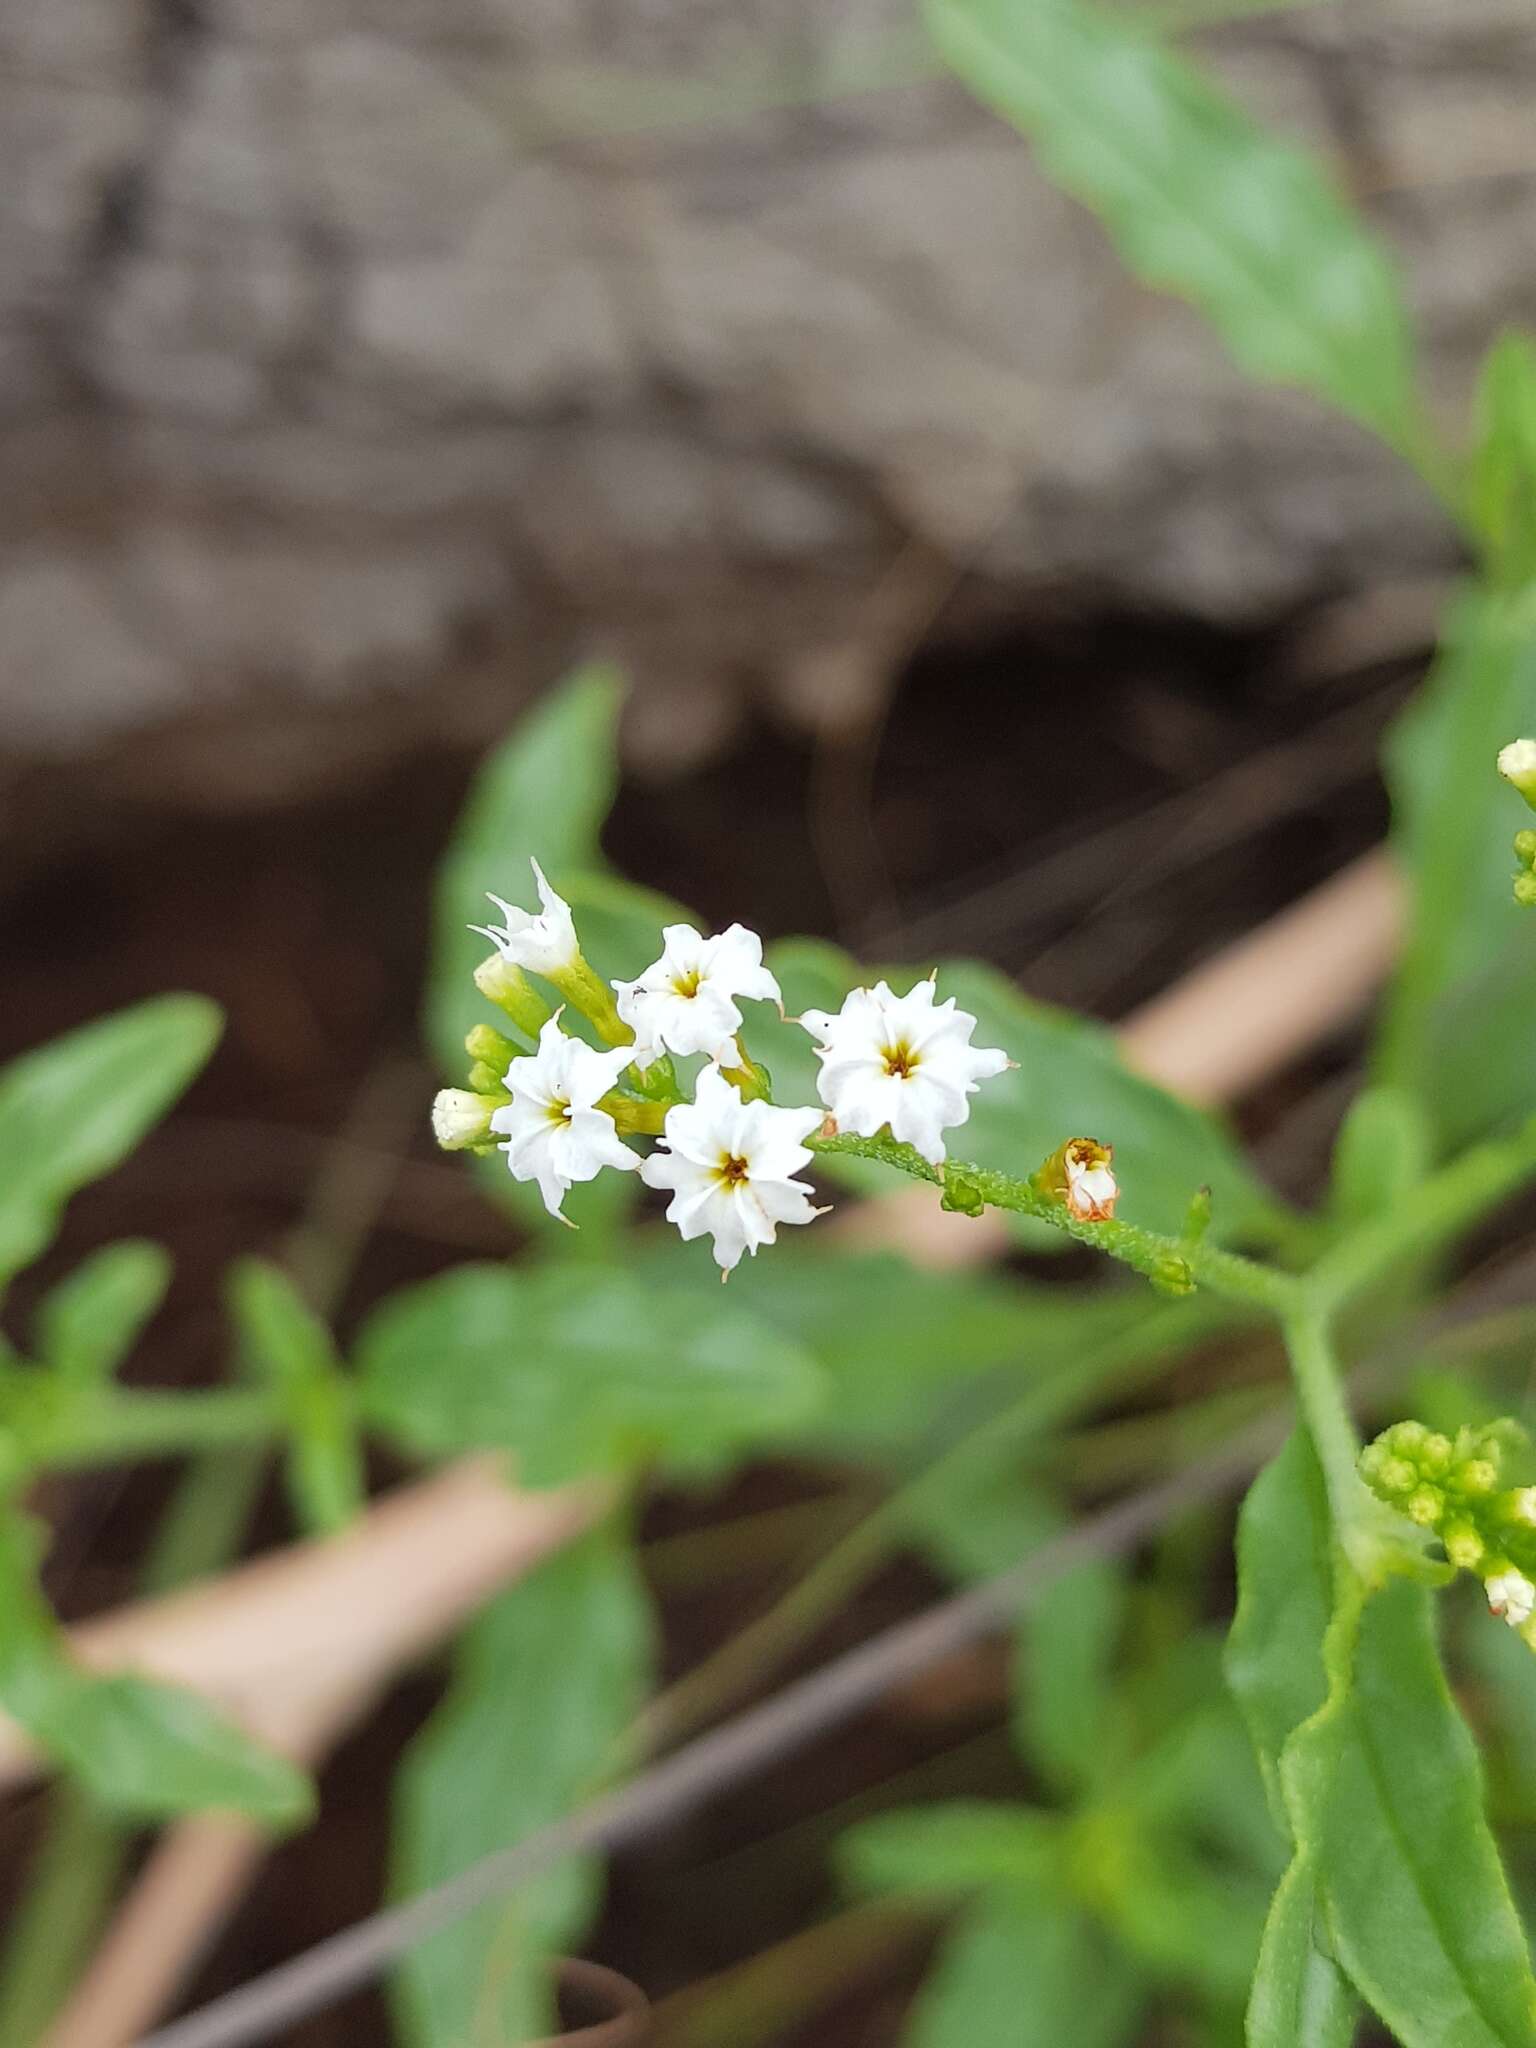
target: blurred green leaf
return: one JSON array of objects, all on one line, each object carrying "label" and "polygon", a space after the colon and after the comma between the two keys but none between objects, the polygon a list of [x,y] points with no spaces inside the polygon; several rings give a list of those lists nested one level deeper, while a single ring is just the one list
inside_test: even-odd
[{"label": "blurred green leaf", "polygon": [[145,1240],[125,1240],[91,1255],[45,1297],[36,1317],[39,1360],[64,1381],[82,1388],[112,1377],[163,1298],[171,1276],[171,1259],[162,1248]]},{"label": "blurred green leaf", "polygon": [[[991,1375],[1000,1399],[1036,1382],[1079,1375],[1087,1358],[1160,1312],[1136,1291],[1032,1285],[993,1273],[938,1273],[919,1269],[893,1254],[857,1255],[825,1244],[814,1230],[774,1246],[771,1256],[739,1266],[728,1289],[734,1305],[749,1309],[812,1351],[828,1378],[828,1399],[798,1435],[833,1453],[907,1463],[924,1448],[924,1438],[947,1418],[980,1420],[993,1401],[977,1383]],[[690,1276],[702,1292],[716,1293],[717,1282],[669,1231],[654,1265],[668,1276]]]},{"label": "blurred green leaf", "polygon": [[[613,1771],[618,1741],[649,1690],[652,1634],[646,1598],[629,1549],[610,1529],[571,1545],[490,1604],[464,1635],[448,1694],[408,1755],[396,1782],[393,1876],[396,1892],[409,1896],[453,1877],[473,1862],[563,1815],[597,1792]],[[489,1904],[409,1950],[393,1982],[393,2006],[403,2048],[458,2048],[480,2040],[514,2044],[552,2031],[548,1959],[578,1944],[598,1901],[601,1871],[591,1859],[573,1859],[512,1895]]]},{"label": "blurred green leaf", "polygon": [[1536,731],[1536,610],[1485,591],[1466,588],[1447,611],[1438,658],[1428,680],[1389,734],[1385,761],[1393,803],[1393,844],[1408,880],[1410,901],[1406,946],[1386,1009],[1376,1063],[1378,1078],[1414,1093],[1427,1111],[1440,1149],[1450,1149],[1536,1106],[1536,1064],[1530,1057],[1530,1018],[1536,1014],[1536,943],[1529,914],[1511,898],[1512,837],[1530,815],[1496,775],[1496,753],[1508,740]]},{"label": "blurred green leaf", "polygon": [[960,1897],[997,1883],[1020,1885],[1046,1881],[1058,1865],[1063,1846],[1063,1826],[1057,1818],[1022,1806],[973,1801],[956,1801],[881,1814],[846,1831],[837,1845],[838,1868],[847,1886],[862,1894]]},{"label": "blurred green leaf", "polygon": [[278,1268],[258,1259],[246,1259],[232,1269],[228,1291],[231,1312],[246,1360],[278,1391],[290,1436],[286,1473],[288,1489],[302,1527],[316,1533],[330,1533],[345,1527],[360,1510],[365,1493],[363,1459],[354,1421],[352,1391],[341,1370],[329,1331]]},{"label": "blurred green leaf", "polygon": [[[1197,1187],[1213,1190],[1213,1236],[1228,1238],[1261,1228],[1276,1213],[1276,1200],[1258,1183],[1220,1120],[1162,1089],[1127,1066],[1109,1030],[1089,1020],[1029,1000],[998,972],[974,962],[943,962],[938,971],[938,990],[977,1017],[976,1044],[1001,1046],[1019,1066],[984,1085],[972,1099],[970,1119],[947,1136],[950,1154],[1013,1173],[1031,1170],[1072,1135],[1092,1136],[1113,1145],[1123,1216],[1151,1229],[1180,1234]],[[837,1009],[850,987],[884,977],[899,989],[919,978],[911,968],[863,969],[832,947],[799,941],[768,950],[791,1014],[811,1006]],[[807,1035],[770,1017],[753,1020],[751,1043],[769,1065],[778,1101],[815,1101],[816,1062]],[[867,1162],[839,1161],[836,1167],[860,1188],[891,1187],[890,1173]]]},{"label": "blurred green leaf", "polygon": [[1405,1090],[1388,1087],[1367,1087],[1356,1096],[1347,1113],[1334,1148],[1330,1192],[1333,1215],[1339,1229],[1344,1233],[1394,1208],[1423,1177],[1430,1164],[1430,1136],[1425,1106]]},{"label": "blurred green leaf", "polygon": [[148,1001],[85,1026],[13,1062],[0,1073],[0,1284],[33,1259],[52,1238],[65,1203],[79,1188],[115,1169],[182,1093],[211,1054],[222,1025],[217,1007],[198,995],[171,995]]},{"label": "blurred green leaf", "polygon": [[368,1321],[355,1352],[366,1410],[382,1428],[416,1450],[433,1455],[487,1447],[514,1451],[521,1481],[543,1487],[584,1474],[631,1469],[656,1458],[673,1471],[708,1471],[743,1444],[778,1434],[809,1417],[824,1390],[821,1377],[806,1351],[722,1298],[723,1290],[669,1292],[647,1287],[629,1273],[585,1266],[517,1274],[496,1266],[468,1266],[391,1298]]},{"label": "blurred green leaf", "polygon": [[292,1764],[259,1746],[194,1693],[130,1675],[96,1678],[74,1665],[34,1577],[38,1537],[35,1525],[13,1515],[0,1524],[0,1704],[104,1806],[128,1816],[150,1819],[213,1809],[239,1812],[272,1827],[289,1827],[307,1818],[314,1802],[308,1780]]},{"label": "blurred green leaf", "polygon": [[1122,1955],[1086,1916],[1037,1893],[994,1888],[965,1912],[924,1987],[903,2038],[904,2048],[1111,2048],[1134,2041],[1143,1994],[1139,1979]]},{"label": "blurred green leaf", "polygon": [[1346,1972],[1405,2048],[1527,2048],[1536,2033],[1536,1991],[1523,1934],[1483,1812],[1483,1791],[1476,1750],[1447,1688],[1434,1635],[1431,1598],[1426,1588],[1398,1579],[1370,1598],[1364,1606],[1351,1683],[1334,1687],[1326,1706],[1289,1741],[1282,1764],[1287,1804],[1300,1847],[1313,1857],[1333,1946]]},{"label": "blurred green leaf", "polygon": [[1014,1728],[1021,1752],[1040,1769],[1049,1784],[1061,1794],[1079,1791],[1103,1776],[1112,1693],[1112,1666],[1127,1612],[1126,1572],[1119,1560],[1091,1559],[1051,1581],[1027,1608],[1016,1633]]},{"label": "blurred green leaf", "polygon": [[1474,407],[1475,442],[1468,475],[1467,504],[1471,523],[1489,550],[1494,573],[1503,584],[1516,587],[1536,576],[1536,342],[1525,332],[1509,329],[1497,338],[1484,360]]},{"label": "blurred green leaf", "polygon": [[1185,62],[1156,44],[1136,22],[1064,0],[926,0],[925,15],[939,50],[971,88],[1032,140],[1046,174],[1096,212],[1129,268],[1146,281],[1190,300],[1212,322],[1241,366],[1254,376],[1301,387],[1341,408],[1404,452],[1419,453],[1424,427],[1415,391],[1410,330],[1393,263],[1309,154],[1273,139]]},{"label": "blurred green leaf", "polygon": [[494,891],[511,902],[536,906],[529,860],[537,858],[555,887],[569,895],[575,873],[602,865],[597,840],[616,787],[615,731],[623,687],[618,674],[604,664],[581,669],[538,704],[480,770],[437,878],[433,947],[427,992],[427,1033],[445,1076],[457,1085],[464,1069],[463,1041],[468,1029],[491,1014],[472,983],[473,971],[490,948],[468,928],[495,919],[486,891]]}]

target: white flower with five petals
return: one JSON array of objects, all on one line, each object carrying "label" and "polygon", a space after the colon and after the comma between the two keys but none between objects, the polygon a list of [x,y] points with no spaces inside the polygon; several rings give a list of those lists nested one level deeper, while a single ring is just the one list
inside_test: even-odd
[{"label": "white flower with five petals", "polygon": [[779,984],[763,963],[761,937],[738,923],[707,939],[688,924],[664,927],[664,954],[633,981],[614,981],[619,1015],[635,1034],[632,1062],[643,1071],[665,1050],[683,1056],[700,1053],[730,1063],[736,1056],[735,1036],[743,1021],[738,999],[781,1001]]},{"label": "white flower with five petals", "polygon": [[620,1140],[613,1117],[597,1105],[630,1063],[630,1048],[624,1047],[601,1053],[560,1031],[557,1017],[542,1026],[537,1053],[512,1060],[505,1081],[513,1099],[493,1113],[489,1128],[507,1140],[502,1146],[515,1179],[536,1182],[549,1212],[563,1220],[561,1202],[571,1185],[593,1179],[606,1166],[635,1171],[641,1162]]},{"label": "white flower with five petals", "polygon": [[820,1110],[778,1108],[758,1099],[745,1103],[739,1091],[712,1066],[701,1071],[694,1103],[676,1105],[666,1113],[663,1141],[668,1150],[654,1152],[641,1163],[642,1178],[652,1187],[673,1191],[666,1214],[686,1241],[711,1234],[716,1260],[728,1274],[744,1255],[775,1241],[777,1226],[807,1224],[823,1211],[812,1206],[808,1184],[793,1177],[813,1156],[803,1141],[822,1121]]},{"label": "white flower with five petals", "polygon": [[816,1053],[822,1064],[817,1090],[842,1131],[872,1137],[887,1125],[896,1139],[910,1144],[933,1165],[940,1165],[946,1156],[942,1132],[967,1121],[970,1097],[980,1081],[1001,1073],[1010,1063],[1002,1050],[974,1048],[970,1042],[977,1018],[956,1008],[954,998],[936,1004],[933,982],[925,980],[899,998],[885,982],[852,991],[836,1016],[820,1010],[807,1010],[799,1021],[819,1042]]},{"label": "white flower with five petals", "polygon": [[542,907],[539,914],[527,912],[488,892],[490,901],[503,913],[504,926],[470,927],[493,943],[504,960],[520,968],[549,977],[567,970],[580,955],[571,907],[550,886],[536,859],[531,864]]}]

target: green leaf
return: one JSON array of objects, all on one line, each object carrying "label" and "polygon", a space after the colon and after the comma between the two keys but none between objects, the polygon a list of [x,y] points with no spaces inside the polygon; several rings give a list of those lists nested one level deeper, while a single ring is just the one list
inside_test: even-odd
[{"label": "green leaf", "polygon": [[332,1533],[346,1526],[360,1510],[365,1491],[363,1460],[353,1416],[352,1390],[342,1374],[330,1333],[279,1269],[258,1259],[246,1259],[233,1268],[228,1292],[231,1311],[247,1361],[279,1393],[291,1438],[286,1471],[288,1489],[301,1525],[316,1534]]},{"label": "green leaf", "polygon": [[1102,1776],[1111,1699],[1112,1666],[1127,1612],[1126,1570],[1116,1559],[1089,1560],[1052,1581],[1026,1609],[1016,1636],[1014,1727],[1021,1752],[1035,1762],[1051,1787],[1064,1794],[1079,1791]]},{"label": "green leaf", "polygon": [[14,1516],[0,1523],[0,1704],[103,1805],[129,1816],[151,1819],[213,1809],[239,1812],[273,1827],[288,1827],[307,1818],[314,1802],[308,1780],[290,1762],[262,1748],[194,1693],[133,1676],[94,1678],[73,1663],[34,1576],[40,1540],[36,1525]]},{"label": "green leaf", "polygon": [[[1226,1677],[1248,1726],[1275,1821],[1288,1836],[1293,1828],[1282,1780],[1282,1757],[1294,1733],[1322,1708],[1329,1692],[1323,1647],[1333,1612],[1335,1567],[1325,1481],[1309,1438],[1299,1427],[1254,1483],[1242,1507],[1237,1538],[1238,1604],[1225,1655]],[[1313,1844],[1303,1839],[1270,1905],[1249,2006],[1250,2048],[1332,2048],[1351,2040],[1358,2004],[1326,1945],[1317,1898]],[[1304,2020],[1311,2031],[1287,2035],[1286,2028]]]},{"label": "green leaf", "polygon": [[1506,585],[1515,587],[1536,577],[1536,343],[1524,332],[1509,330],[1498,337],[1484,360],[1474,407],[1475,441],[1466,494],[1468,516],[1490,552],[1494,575]]},{"label": "green leaf", "polygon": [[38,1255],[54,1235],[63,1206],[78,1189],[117,1167],[190,1083],[212,1052],[222,1024],[217,1007],[198,995],[172,995],[148,1001],[88,1025],[12,1063],[0,1073],[0,1284]]},{"label": "green leaf", "polygon": [[1386,1010],[1376,1062],[1378,1078],[1413,1092],[1429,1116],[1439,1148],[1449,1150],[1536,1106],[1536,1062],[1531,1061],[1529,1020],[1536,1011],[1536,939],[1529,914],[1511,898],[1512,838],[1530,816],[1496,775],[1496,755],[1506,741],[1536,731],[1536,612],[1486,591],[1467,588],[1446,614],[1439,656],[1430,677],[1389,735],[1385,761],[1393,805],[1392,839],[1410,888],[1407,942]]},{"label": "green leaf", "polygon": [[1323,1705],[1328,1687],[1322,1652],[1333,1609],[1332,1536],[1325,1482],[1309,1438],[1299,1427],[1255,1480],[1242,1507],[1237,1534],[1238,1599],[1225,1654],[1226,1677],[1248,1727],[1277,1825],[1288,1828],[1279,1768],[1281,1753],[1292,1732]]},{"label": "green leaf", "polygon": [[1430,1135],[1424,1106],[1409,1092],[1392,1087],[1370,1087],[1362,1091],[1350,1105],[1334,1149],[1330,1191],[1334,1219],[1341,1234],[1393,1209],[1423,1177],[1430,1164]]},{"label": "green leaf", "polygon": [[629,1470],[656,1458],[675,1471],[709,1471],[739,1446],[800,1424],[815,1408],[823,1389],[815,1364],[800,1347],[721,1298],[723,1289],[662,1291],[624,1272],[585,1266],[517,1274],[496,1266],[468,1266],[391,1298],[370,1320],[355,1351],[366,1408],[378,1425],[415,1450],[437,1455],[480,1447],[512,1450],[523,1483],[540,1487],[589,1473]]},{"label": "green leaf", "polygon": [[903,2038],[904,2048],[1112,2048],[1135,2039],[1142,1992],[1138,1975],[1089,1918],[1038,1894],[996,1888],[967,1910],[924,1988]]},{"label": "green leaf", "polygon": [[63,1380],[82,1388],[111,1378],[136,1341],[141,1330],[159,1306],[170,1280],[171,1262],[163,1248],[144,1240],[126,1240],[91,1255],[45,1297],[36,1317],[40,1361]]},{"label": "green leaf", "polygon": [[495,918],[486,893],[492,890],[513,903],[534,904],[530,859],[538,859],[554,886],[569,896],[572,873],[601,865],[597,839],[616,787],[615,733],[623,686],[615,670],[600,664],[580,669],[533,709],[480,770],[439,871],[435,893],[434,940],[427,995],[427,1033],[445,1075],[457,1083],[463,1071],[466,1031],[491,1014],[473,984],[473,971],[491,948],[469,928]]},{"label": "green leaf", "polygon": [[1242,367],[1255,376],[1301,387],[1341,408],[1401,450],[1416,451],[1423,434],[1406,312],[1392,262],[1310,156],[1269,136],[1193,69],[1150,39],[1135,22],[1063,0],[926,0],[925,17],[942,54],[973,90],[1032,140],[1046,174],[1096,212],[1129,268],[1146,281],[1188,299],[1213,323]]},{"label": "green leaf", "polygon": [[1359,2016],[1359,2002],[1333,1957],[1320,1946],[1322,1919],[1311,1855],[1297,1854],[1281,1881],[1271,1903],[1248,2005],[1247,2048],[1346,2048],[1353,2041]]},{"label": "green leaf", "polygon": [[[646,1598],[629,1548],[609,1529],[572,1544],[490,1605],[464,1636],[448,1695],[410,1751],[397,1780],[393,1872],[395,1889],[407,1897],[450,1878],[478,1859],[568,1812],[601,1789],[613,1770],[618,1740],[640,1708],[649,1684],[652,1634]],[[552,2032],[547,1959],[578,1944],[598,1901],[600,1878],[597,1864],[582,1858],[563,1865],[508,1898],[497,1900],[410,1949],[393,1982],[393,2006],[403,2048],[460,2048],[471,2042],[517,2043]]]},{"label": "green leaf", "polygon": [[851,1828],[838,1842],[838,1868],[846,1884],[860,1894],[961,1897],[995,1884],[1044,1883],[1052,1874],[1063,1852],[1063,1825],[1057,1818],[1026,1807],[974,1801],[958,1801],[885,1813]]},{"label": "green leaf", "polygon": [[[950,1418],[962,1425],[982,1417],[993,1399],[1015,1397],[1024,1387],[1054,1378],[1064,1384],[1080,1374],[1084,1360],[1160,1312],[1137,1291],[1031,1285],[994,1273],[941,1273],[919,1270],[893,1254],[857,1255],[831,1248],[810,1231],[774,1246],[772,1256],[741,1264],[728,1289],[734,1305],[749,1309],[812,1352],[828,1378],[828,1398],[801,1436],[834,1453],[906,1464],[919,1452],[927,1435]],[[687,1277],[709,1294],[719,1286],[670,1232],[652,1264],[669,1277]]]},{"label": "green leaf", "polygon": [[1430,1593],[1399,1579],[1368,1600],[1362,1616],[1352,1675],[1288,1744],[1282,1769],[1288,1807],[1299,1844],[1318,1872],[1332,1944],[1346,1972],[1405,2048],[1527,2048],[1536,2034],[1536,1992],[1523,1935],[1484,1814],[1477,1752],[1447,1688],[1434,1636]]}]

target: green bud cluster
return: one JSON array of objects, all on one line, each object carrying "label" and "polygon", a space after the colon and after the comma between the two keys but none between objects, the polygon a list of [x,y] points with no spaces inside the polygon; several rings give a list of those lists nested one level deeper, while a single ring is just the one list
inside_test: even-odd
[{"label": "green bud cluster", "polygon": [[1486,1584],[1514,1571],[1536,1581],[1536,1486],[1504,1485],[1506,1455],[1525,1446],[1525,1431],[1508,1417],[1479,1428],[1461,1427],[1453,1438],[1413,1420],[1392,1424],[1364,1449],[1359,1460],[1360,1475],[1376,1497],[1440,1540],[1450,1565],[1473,1573]]}]

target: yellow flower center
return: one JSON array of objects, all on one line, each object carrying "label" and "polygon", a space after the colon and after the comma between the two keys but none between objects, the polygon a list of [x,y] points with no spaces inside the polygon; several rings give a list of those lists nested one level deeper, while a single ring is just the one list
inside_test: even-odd
[{"label": "yellow flower center", "polygon": [[907,1041],[901,1040],[881,1048],[886,1074],[901,1079],[909,1079],[920,1063],[920,1057]]},{"label": "yellow flower center", "polygon": [[721,1187],[727,1190],[747,1184],[749,1177],[748,1161],[736,1155],[723,1154],[714,1176]]},{"label": "yellow flower center", "polygon": [[690,999],[696,996],[702,979],[701,969],[693,967],[674,977],[672,984],[675,993],[682,998]]},{"label": "yellow flower center", "polygon": [[568,1100],[554,1099],[547,1105],[546,1115],[551,1123],[560,1126],[568,1125],[571,1121],[571,1108]]}]

